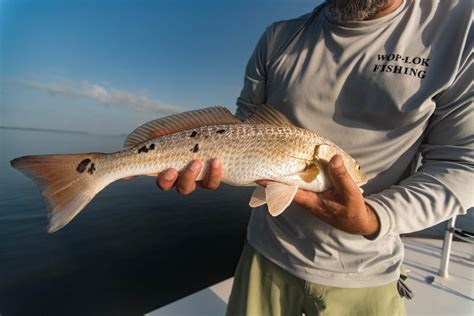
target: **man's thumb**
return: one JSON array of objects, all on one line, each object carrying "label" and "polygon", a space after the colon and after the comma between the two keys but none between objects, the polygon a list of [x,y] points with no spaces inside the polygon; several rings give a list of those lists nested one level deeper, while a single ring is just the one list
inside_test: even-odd
[{"label": "man's thumb", "polygon": [[359,191],[355,183],[347,170],[344,165],[341,155],[337,154],[338,155],[333,156],[328,165],[328,172],[332,182],[337,192],[342,193],[345,197],[351,193],[355,190]]}]

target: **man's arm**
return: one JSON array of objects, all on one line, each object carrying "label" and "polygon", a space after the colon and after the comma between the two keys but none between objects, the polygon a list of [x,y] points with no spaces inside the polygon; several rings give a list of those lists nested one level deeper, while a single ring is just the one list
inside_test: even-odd
[{"label": "man's arm", "polygon": [[[371,207],[365,204],[363,195],[345,168],[340,157],[335,156],[328,166],[328,171],[335,188],[319,194],[299,189],[295,197],[294,202],[309,209],[317,216],[329,224],[347,232],[369,236],[376,235],[381,227],[377,217]],[[241,94],[237,101],[237,110],[236,115],[243,119],[254,113],[257,107],[266,102],[266,89],[267,67],[272,46],[273,26],[270,26],[261,37],[247,65]],[[259,185],[266,185],[267,181],[259,181]]]},{"label": "man's arm", "polygon": [[411,176],[385,191],[367,197],[366,201],[376,212],[381,222],[381,229],[379,237],[392,233],[398,234],[411,232],[429,227],[459,214],[463,214],[474,205],[474,115],[472,81],[473,74],[471,44],[468,42],[466,52],[460,62],[457,74],[450,86],[435,98],[436,104],[436,109],[431,118],[426,132],[424,141],[420,149],[422,156],[422,166]]},{"label": "man's arm", "polygon": [[[423,166],[414,174],[397,185],[380,193],[369,196],[364,199],[360,192],[350,180],[344,180],[345,168],[329,165],[329,173],[337,189],[317,194],[300,189],[295,197],[295,202],[309,209],[320,218],[330,224],[346,232],[359,234],[374,238],[379,238],[390,233],[406,233],[429,227],[464,212],[474,204],[473,184],[474,160],[473,154],[474,114],[472,100],[472,56],[469,48],[467,53],[463,55],[457,76],[446,90],[436,97],[437,106],[426,132],[425,141],[422,146]],[[247,116],[266,101],[265,87],[266,81],[266,69],[271,32],[267,31],[260,40],[258,45],[247,66],[243,90],[237,102],[238,107],[237,114],[242,118]]]},{"label": "man's arm", "polygon": [[[336,189],[319,194],[301,190],[295,197],[295,202],[307,208],[324,221],[346,232],[365,235],[372,239],[380,238],[388,234],[399,234],[412,232],[432,226],[459,214],[463,214],[474,205],[474,114],[472,81],[473,71],[471,50],[461,58],[458,72],[449,87],[435,98],[436,108],[427,127],[424,141],[420,149],[423,158],[422,165],[414,174],[388,189],[365,198],[365,203],[362,203],[362,194],[355,190],[355,185],[351,180],[343,181],[338,175],[342,177],[347,173],[342,166],[338,172],[331,160],[328,172]],[[375,213],[379,223],[372,218]]]},{"label": "man's arm", "polygon": [[255,112],[258,106],[266,103],[267,96],[266,93],[266,87],[267,69],[269,58],[270,41],[273,27],[270,25],[260,38],[255,49],[248,62],[245,71],[243,87],[240,95],[236,102],[237,106],[236,116],[243,120]]}]

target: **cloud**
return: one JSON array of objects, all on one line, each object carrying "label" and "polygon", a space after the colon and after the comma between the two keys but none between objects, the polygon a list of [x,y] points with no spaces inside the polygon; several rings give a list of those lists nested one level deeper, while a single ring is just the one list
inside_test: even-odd
[{"label": "cloud", "polygon": [[98,84],[89,83],[88,81],[83,81],[79,83],[75,83],[70,81],[64,81],[53,83],[45,83],[27,80],[17,80],[16,82],[24,86],[45,91],[54,95],[61,95],[73,97],[82,97],[90,99],[106,105],[115,105],[124,106],[135,109],[157,112],[164,114],[169,114],[181,112],[186,110],[185,108],[167,103],[159,100],[151,99],[142,93],[136,93],[120,89],[108,87]]}]

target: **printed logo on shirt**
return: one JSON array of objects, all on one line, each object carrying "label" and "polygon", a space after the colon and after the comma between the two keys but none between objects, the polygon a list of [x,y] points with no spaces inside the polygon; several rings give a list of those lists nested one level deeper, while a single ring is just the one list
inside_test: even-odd
[{"label": "printed logo on shirt", "polygon": [[382,72],[389,73],[398,74],[417,77],[421,79],[425,78],[426,76],[427,67],[429,67],[430,59],[421,57],[404,56],[397,54],[377,54],[377,62],[373,68],[373,72]]}]

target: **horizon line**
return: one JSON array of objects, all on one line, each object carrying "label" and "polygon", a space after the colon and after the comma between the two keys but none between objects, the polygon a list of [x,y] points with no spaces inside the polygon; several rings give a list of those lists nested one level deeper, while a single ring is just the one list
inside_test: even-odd
[{"label": "horizon line", "polygon": [[118,136],[125,137],[128,135],[126,134],[111,134],[93,133],[86,131],[73,130],[55,129],[48,128],[32,127],[12,126],[8,126],[0,125],[0,129],[13,130],[34,131],[48,132],[59,133],[82,134],[83,135],[92,135],[118,137]]}]

